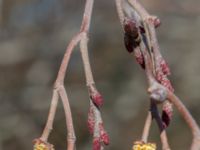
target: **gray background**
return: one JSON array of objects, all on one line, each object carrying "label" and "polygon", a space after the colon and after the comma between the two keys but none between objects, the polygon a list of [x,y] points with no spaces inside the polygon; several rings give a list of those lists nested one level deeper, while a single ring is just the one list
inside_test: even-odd
[{"label": "gray background", "polygon": [[[46,120],[49,108],[53,84],[66,47],[73,35],[78,32],[80,27],[85,0],[0,0],[0,115],[0,150],[25,150],[32,149],[32,140],[40,136]],[[105,149],[112,150],[130,150],[132,146],[133,141],[140,138],[149,103],[148,95],[146,91],[147,87],[146,79],[143,71],[135,62],[132,56],[127,53],[124,47],[123,40],[123,33],[117,15],[114,0],[96,0],[95,3],[90,32],[89,51],[92,68],[98,89],[103,95],[106,103],[102,109],[105,126],[109,133],[111,138],[111,144]],[[170,78],[177,94],[187,106],[192,114],[200,125],[200,100],[200,94],[199,90],[200,86],[200,64],[199,60],[200,56],[200,29],[200,0],[143,0],[142,2],[151,13],[158,15],[162,22],[162,26],[157,31],[160,45],[162,53],[168,62],[171,68],[172,74]],[[89,136],[86,124],[89,103],[81,57],[77,47],[72,56],[66,78],[65,86],[69,95],[73,116],[77,138],[77,149],[86,150],[91,149],[91,136]],[[188,150],[192,136],[187,126],[176,110],[171,125],[167,130],[169,137],[169,141],[173,149],[180,150]],[[64,114],[61,102],[56,115],[54,129],[51,135],[50,140],[55,146],[57,150],[66,149],[66,131]],[[156,124],[153,123],[149,141],[153,141],[160,145],[159,134]]]}]

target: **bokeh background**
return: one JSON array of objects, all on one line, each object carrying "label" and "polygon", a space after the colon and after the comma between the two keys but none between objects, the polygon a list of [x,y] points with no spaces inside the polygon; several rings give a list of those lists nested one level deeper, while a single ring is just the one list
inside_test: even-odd
[{"label": "bokeh background", "polygon": [[[85,0],[0,0],[0,150],[28,150],[32,149],[32,141],[41,135],[48,114],[53,85],[66,47],[73,35],[79,31],[84,7]],[[146,79],[143,70],[136,64],[134,59],[126,52],[123,42],[123,33],[118,20],[114,0],[99,0],[95,2],[90,32],[89,51],[92,68],[98,89],[103,95],[105,100],[105,104],[102,110],[105,126],[111,137],[111,144],[105,149],[112,150],[130,150],[132,146],[133,141],[140,138],[148,108],[149,102],[148,96],[146,91],[147,87]],[[200,86],[200,64],[199,60],[200,56],[200,29],[200,0],[142,0],[143,3],[150,12],[159,16],[162,22],[162,26],[157,30],[160,45],[163,55],[169,63],[172,73],[171,77],[176,93],[186,105],[199,124],[200,124],[200,94],[199,90]],[[65,85],[68,93],[72,110],[77,138],[77,149],[86,150],[91,149],[91,141],[92,137],[88,134],[86,123],[89,103],[82,62],[78,46],[73,53],[67,73]],[[181,150],[188,150],[192,137],[187,125],[175,109],[173,120],[170,126],[167,130],[172,149]],[[62,105],[60,104],[57,112],[53,131],[50,137],[50,142],[54,144],[57,150],[61,150],[66,149],[66,132],[65,119]],[[159,134],[157,126],[153,123],[149,141],[155,142],[160,146]]]}]

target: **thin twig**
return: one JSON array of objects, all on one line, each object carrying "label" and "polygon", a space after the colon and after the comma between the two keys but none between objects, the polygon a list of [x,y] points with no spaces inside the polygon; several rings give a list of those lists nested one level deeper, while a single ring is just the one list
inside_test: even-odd
[{"label": "thin twig", "polygon": [[[148,41],[148,46],[150,47],[146,47],[143,41],[142,41],[140,45],[140,47],[139,52],[141,48],[141,50],[143,54],[145,60],[145,64],[146,68],[145,69],[148,81],[150,87],[154,86],[155,81],[154,76],[155,71],[151,71],[154,70],[153,57],[154,56],[150,56],[147,51],[149,49],[151,49],[150,42]],[[152,114],[154,113],[150,112],[152,113],[148,113],[148,115],[146,119],[144,128],[142,136],[142,141],[147,142],[147,140],[149,133],[150,128],[152,120]],[[121,5],[121,0],[116,0],[116,4],[119,18],[123,28],[124,22],[124,20],[122,23],[122,19],[125,19],[123,13],[123,9]],[[159,131],[163,132],[161,134],[161,140],[163,144],[163,147],[169,147],[169,145],[167,139],[166,134],[163,128]],[[154,114],[155,118],[157,121],[159,127],[160,125],[161,127],[161,123],[157,120],[161,120],[160,116],[159,115],[157,110],[156,113],[155,111]],[[142,19],[134,18],[135,21],[137,21],[137,25],[140,25],[140,22],[138,22]],[[136,17],[137,13],[140,15],[142,13],[138,12],[136,12],[134,11],[135,16],[133,17]],[[150,37],[149,35],[149,31],[146,31],[147,36],[148,40]],[[139,4],[139,9],[143,9]],[[136,47],[134,51],[138,50],[138,47]],[[157,109],[157,105],[156,107],[155,105],[156,111]],[[142,37],[140,34],[139,37],[140,35],[142,39]],[[147,16],[147,11],[146,14]]]},{"label": "thin twig", "polygon": [[145,22],[146,19],[150,17],[149,13],[148,13],[144,7],[136,0],[128,0],[128,1],[133,7],[136,12],[137,10],[137,12],[140,16],[144,24],[145,31],[147,36],[146,36],[148,40],[147,39],[148,46],[151,50],[150,36],[149,29],[148,31],[148,26]]},{"label": "thin twig", "polygon": [[100,110],[99,111],[99,106],[95,104],[92,98],[93,93],[94,94],[96,94],[99,92],[96,90],[95,83],[93,77],[93,76],[89,59],[88,50],[88,38],[87,33],[83,33],[83,37],[80,42],[80,49],[83,62],[85,74],[86,80],[86,84],[88,87],[88,89],[90,97],[90,106],[94,113],[93,115],[94,119],[94,125],[93,136],[93,140],[95,140],[99,141],[98,145],[97,143],[93,141],[93,147],[100,146],[100,149],[103,150],[103,146],[100,141],[101,140],[101,136],[102,132],[105,132],[102,125],[103,125],[103,123]]},{"label": "thin twig", "polygon": [[[80,49],[81,53],[84,66],[85,75],[86,79],[86,85],[88,86],[89,90],[89,95],[90,93],[90,89],[94,89],[93,87],[94,83],[95,85],[92,73],[90,64],[89,60],[87,44],[88,39],[86,34],[85,34],[83,39],[81,41],[80,45]],[[94,104],[92,100],[90,98],[90,106],[91,108],[94,112],[94,126],[93,137],[94,139],[98,139],[100,137],[99,124],[101,121],[102,123],[101,115],[98,109]],[[103,147],[104,146],[100,145],[101,149],[103,149]]]},{"label": "thin twig", "polygon": [[[174,93],[167,89],[165,89],[167,92],[167,98],[174,104],[181,114],[190,128],[192,132],[193,136],[193,142],[191,148],[191,150],[195,150],[200,149],[200,131],[199,127],[192,116],[184,105]],[[128,0],[129,2],[141,16],[142,17],[144,22],[148,25],[148,31],[150,34],[150,38],[149,38],[154,51],[156,55],[155,56],[155,62],[157,62],[157,67],[155,68],[159,69],[160,58],[161,56],[158,43],[156,36],[155,29],[155,23],[154,21],[155,17],[148,14],[148,12],[136,1],[138,0]],[[163,89],[164,87],[158,83],[156,83],[158,89],[162,88]],[[150,90],[150,94],[152,91],[153,90]],[[155,80],[154,80],[155,82],[157,81]],[[152,21],[153,19],[153,23]]]},{"label": "thin twig", "polygon": [[188,125],[191,130],[193,137],[193,142],[191,148],[191,150],[196,150],[200,149],[200,130],[198,125],[188,110],[178,97],[172,92],[168,90],[168,96],[167,96],[169,100],[173,103],[180,113]]},{"label": "thin twig", "polygon": [[[141,47],[142,46],[141,48],[143,52],[145,60],[146,66],[146,73],[149,83],[149,87],[154,87],[155,83],[156,82],[154,78],[156,71],[155,64],[153,63],[157,61],[155,60],[154,59],[154,54],[151,49],[155,47],[152,47],[155,45],[159,48],[157,43],[157,40],[154,40],[152,44],[151,37],[151,32],[149,31],[149,27],[146,21],[150,16],[146,10],[135,0],[128,0],[129,2],[134,8],[138,13],[142,19],[144,23],[143,23],[145,31],[145,33],[147,40],[148,48],[150,55],[150,57],[148,54],[146,50],[148,49],[146,48],[145,47],[145,43],[144,45],[142,41]],[[156,111],[154,115],[154,119],[155,118],[160,129],[161,133],[160,135],[163,148],[163,150],[166,149],[170,149],[169,146],[167,138],[166,131],[163,129],[159,113],[160,112]],[[154,108],[157,110],[156,105],[154,105]],[[153,28],[155,29],[154,25],[153,23]],[[160,97],[159,97],[156,99],[160,99]],[[157,50],[159,51],[159,49]]]},{"label": "thin twig", "polygon": [[124,19],[125,17],[123,12],[122,1],[123,0],[115,0],[117,11],[120,21],[122,28],[123,28]]},{"label": "thin twig", "polygon": [[86,0],[85,9],[82,22],[81,28],[79,33],[73,37],[69,44],[67,48],[60,67],[57,78],[55,82],[55,86],[53,90],[53,96],[49,114],[47,122],[44,130],[42,135],[40,139],[46,141],[47,141],[49,135],[51,130],[52,130],[53,121],[55,116],[55,113],[58,101],[58,96],[60,95],[62,102],[63,102],[66,119],[67,129],[68,134],[67,138],[68,142],[68,146],[67,149],[70,150],[74,150],[75,148],[75,139],[76,139],[74,130],[70,107],[69,102],[66,91],[64,87],[64,81],[66,73],[66,72],[72,52],[74,48],[80,41],[84,36],[83,36],[88,30],[90,25],[90,21],[92,10],[93,4],[93,0]]},{"label": "thin twig", "polygon": [[90,64],[89,60],[88,49],[87,45],[88,39],[86,32],[84,35],[83,33],[83,37],[80,43],[80,49],[83,62],[84,66],[86,81],[87,86],[92,86],[90,85],[94,84],[94,81],[92,73]]},{"label": "thin twig", "polygon": [[71,111],[68,98],[66,91],[64,87],[65,86],[62,86],[59,91],[60,96],[64,107],[66,120],[68,134],[67,132],[67,150],[74,150],[75,148],[75,141],[76,139],[74,130],[72,117],[71,112]]},{"label": "thin twig", "polygon": [[55,88],[59,87],[60,85],[64,85],[64,81],[66,73],[67,68],[69,63],[69,61],[71,57],[72,52],[77,44],[78,44],[82,37],[82,33],[78,33],[77,35],[73,37],[69,44],[67,48],[61,64],[58,74],[55,84]]},{"label": "thin twig", "polygon": [[141,140],[146,143],[147,143],[148,138],[151,125],[152,121],[152,118],[151,111],[148,111],[148,113],[145,123],[143,131]]},{"label": "thin twig", "polygon": [[162,150],[170,150],[170,146],[169,145],[167,136],[166,131],[162,123],[162,119],[161,118],[156,104],[154,100],[152,98],[151,101],[151,109],[152,117],[155,119],[160,130],[160,137],[162,145]]},{"label": "thin twig", "polygon": [[[151,71],[155,69],[153,66],[150,56],[147,51],[146,49],[145,51],[145,46],[142,41],[141,43],[141,49],[143,53],[145,61],[146,71],[146,75],[149,82],[149,87],[154,87],[155,83],[157,83],[154,78],[154,75],[152,75],[156,72]],[[154,114],[153,117],[156,121],[158,126],[159,126],[160,130],[160,136],[162,145],[162,149],[165,150],[170,150],[170,146],[169,145],[167,136],[166,131],[163,127],[161,118],[160,117],[159,112],[158,112],[156,104],[153,104],[152,106],[151,104],[151,109],[154,109],[152,108],[153,106],[155,111],[151,112]],[[161,98],[164,99],[166,98]],[[158,97],[157,99],[159,99]],[[152,99],[151,102],[152,103]]]},{"label": "thin twig", "polygon": [[[40,139],[46,141],[47,141],[49,135],[52,129],[55,113],[58,101],[58,95],[60,95],[61,99],[62,99],[63,105],[65,105],[65,103],[70,103],[68,102],[68,98],[60,94],[63,93],[64,84],[64,80],[68,64],[71,57],[71,54],[74,48],[78,43],[80,40],[82,36],[82,34],[80,33],[73,38],[72,39],[67,48],[59,70],[58,74],[53,91],[54,95],[53,93],[52,103],[50,107],[50,111],[49,113],[48,120],[46,123],[46,125],[42,135]],[[69,126],[73,126],[71,111],[67,109],[68,108],[64,106],[65,115],[66,115],[66,123],[68,131],[68,135],[67,138],[68,142],[68,146],[70,146],[68,150],[74,150],[75,144],[75,134],[74,130],[70,130],[73,128],[69,128]],[[67,98],[67,99],[63,99],[63,98]],[[52,105],[53,104],[55,105]],[[74,149],[71,149],[72,148]]]},{"label": "thin twig", "polygon": [[58,91],[56,90],[53,91],[52,101],[50,106],[50,110],[48,116],[47,122],[42,134],[42,136],[40,138],[42,141],[47,142],[48,138],[48,137],[50,133],[53,128],[53,123],[55,116],[57,105],[59,97],[58,95]]},{"label": "thin twig", "polygon": [[131,4],[141,17],[142,19],[146,18],[150,16],[149,14],[143,6],[136,0],[129,0],[127,1]]}]

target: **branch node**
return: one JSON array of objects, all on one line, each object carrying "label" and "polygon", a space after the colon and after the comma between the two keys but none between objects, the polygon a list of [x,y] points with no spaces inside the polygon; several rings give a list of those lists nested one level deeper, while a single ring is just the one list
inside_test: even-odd
[{"label": "branch node", "polygon": [[148,16],[144,18],[143,22],[148,23],[146,24],[151,24],[155,26],[155,28],[159,27],[161,24],[161,23],[160,19],[156,16],[152,15],[148,15]]},{"label": "branch node", "polygon": [[161,85],[159,84],[155,81],[152,85],[148,90],[149,94],[150,94],[150,98],[154,100],[155,102],[160,103],[164,102],[166,100],[167,96],[167,92],[166,88],[165,88]]}]

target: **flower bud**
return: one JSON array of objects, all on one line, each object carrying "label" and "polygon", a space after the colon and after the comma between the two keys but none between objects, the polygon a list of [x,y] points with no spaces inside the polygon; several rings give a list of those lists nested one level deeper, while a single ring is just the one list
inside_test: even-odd
[{"label": "flower bud", "polygon": [[95,137],[93,140],[93,148],[91,149],[96,150],[101,150],[101,145],[100,141],[98,137]]}]

